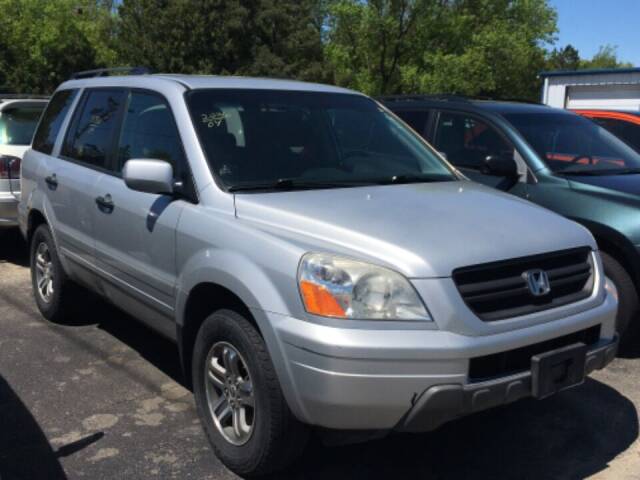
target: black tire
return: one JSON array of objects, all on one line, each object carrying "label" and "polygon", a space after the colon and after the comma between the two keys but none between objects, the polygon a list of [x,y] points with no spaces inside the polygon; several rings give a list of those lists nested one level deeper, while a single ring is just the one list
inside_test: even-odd
[{"label": "black tire", "polygon": [[631,347],[633,343],[638,341],[637,335],[638,327],[638,315],[640,314],[638,293],[631,277],[618,261],[606,252],[601,252],[605,275],[612,280],[616,287],[618,292],[618,311],[616,320],[618,332],[620,336],[620,350],[623,351]]},{"label": "black tire", "polygon": [[[263,339],[255,327],[242,315],[230,310],[219,310],[207,318],[200,328],[195,342],[192,365],[192,374],[196,404],[206,434],[218,458],[231,470],[237,474],[246,477],[253,477],[271,474],[285,469],[290,466],[303,451],[308,438],[308,427],[297,420],[290,410],[283,395],[275,370]],[[255,414],[251,436],[243,445],[235,445],[226,439],[215,424],[208,404],[205,374],[205,367],[209,353],[215,345],[221,342],[233,346],[245,362],[252,383],[255,400]]]},{"label": "black tire", "polygon": [[[71,312],[73,283],[66,274],[60,262],[53,238],[48,226],[43,224],[36,229],[32,237],[30,248],[30,264],[33,292],[37,306],[43,316],[47,319],[54,322],[58,322],[69,316]],[[48,302],[39,292],[37,281],[36,266],[36,253],[41,244],[45,244],[50,255],[51,267],[53,275],[53,294]]]}]

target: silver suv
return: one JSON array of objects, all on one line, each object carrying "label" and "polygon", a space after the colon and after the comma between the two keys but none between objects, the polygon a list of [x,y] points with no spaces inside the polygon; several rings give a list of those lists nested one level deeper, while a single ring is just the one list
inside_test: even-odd
[{"label": "silver suv", "polygon": [[412,432],[432,430],[451,419],[530,396],[541,398],[582,382],[585,375],[608,364],[616,355],[615,291],[605,280],[595,242],[586,229],[533,204],[468,181],[384,107],[362,94],[330,86],[269,79],[142,74],[75,79],[62,84],[54,95],[23,163],[20,227],[30,243],[33,285],[38,306],[45,318],[56,320],[67,314],[77,283],[91,289],[177,343],[186,377],[192,385],[202,423],[216,453],[229,468],[242,475],[258,475],[285,468],[303,448],[311,425],[334,440],[336,429],[354,440],[393,431]]},{"label": "silver suv", "polygon": [[20,192],[20,165],[23,154],[29,147],[39,119],[47,103],[46,97],[29,95],[0,94],[0,234],[4,228],[17,226],[17,208]]}]

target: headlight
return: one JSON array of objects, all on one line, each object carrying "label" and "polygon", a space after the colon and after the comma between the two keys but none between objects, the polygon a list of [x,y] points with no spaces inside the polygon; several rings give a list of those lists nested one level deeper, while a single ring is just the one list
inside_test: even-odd
[{"label": "headlight", "polygon": [[431,320],[426,308],[413,287],[406,278],[392,270],[362,262],[327,254],[311,253],[304,255],[298,273],[298,281],[301,294],[306,310],[312,314],[327,317],[374,320]]}]

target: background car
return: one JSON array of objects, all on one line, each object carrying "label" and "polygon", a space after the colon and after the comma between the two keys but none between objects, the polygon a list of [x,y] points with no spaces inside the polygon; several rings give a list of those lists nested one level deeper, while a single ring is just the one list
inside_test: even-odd
[{"label": "background car", "polygon": [[39,119],[47,103],[46,97],[0,94],[0,229],[17,226],[17,205],[19,197],[20,183],[19,179],[21,158],[30,144]]},{"label": "background car", "polygon": [[[471,179],[514,194],[560,213],[584,225],[595,236],[601,250],[606,273],[616,285],[619,297],[618,328],[623,337],[624,348],[636,342],[638,325],[638,292],[640,282],[640,154],[601,126],[572,112],[540,105],[519,102],[476,100],[450,95],[422,96],[389,96],[382,99],[388,107],[415,129],[453,164]],[[540,236],[549,234],[544,225],[540,225]]]},{"label": "background car", "polygon": [[582,116],[589,118],[608,130],[626,142],[635,149],[640,151],[640,113],[630,112],[624,112],[608,110],[574,110],[574,112]]}]

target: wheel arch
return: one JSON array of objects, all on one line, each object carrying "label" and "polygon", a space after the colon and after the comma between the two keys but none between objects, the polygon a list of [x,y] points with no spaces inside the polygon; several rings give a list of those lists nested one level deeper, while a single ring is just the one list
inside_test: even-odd
[{"label": "wheel arch", "polygon": [[191,357],[198,330],[204,320],[213,312],[224,308],[234,310],[244,316],[253,324],[264,339],[268,350],[275,364],[281,363],[282,354],[274,326],[270,322],[266,312],[276,312],[282,314],[289,314],[289,308],[281,292],[263,269],[245,256],[235,252],[221,250],[216,252],[208,249],[192,256],[182,269],[183,273],[178,281],[176,308],[176,320],[177,336],[183,370],[189,386],[191,381]]},{"label": "wheel arch", "polygon": [[598,245],[599,249],[607,253],[619,262],[632,278],[636,286],[637,291],[640,284],[640,254],[632,243],[627,237],[618,231],[606,225],[591,221],[580,219],[572,219],[587,228],[595,238]]},{"label": "wheel arch", "polygon": [[26,239],[29,245],[30,244],[33,234],[38,227],[43,224],[49,224],[44,214],[39,210],[35,209],[31,209],[28,215],[26,235]]}]

